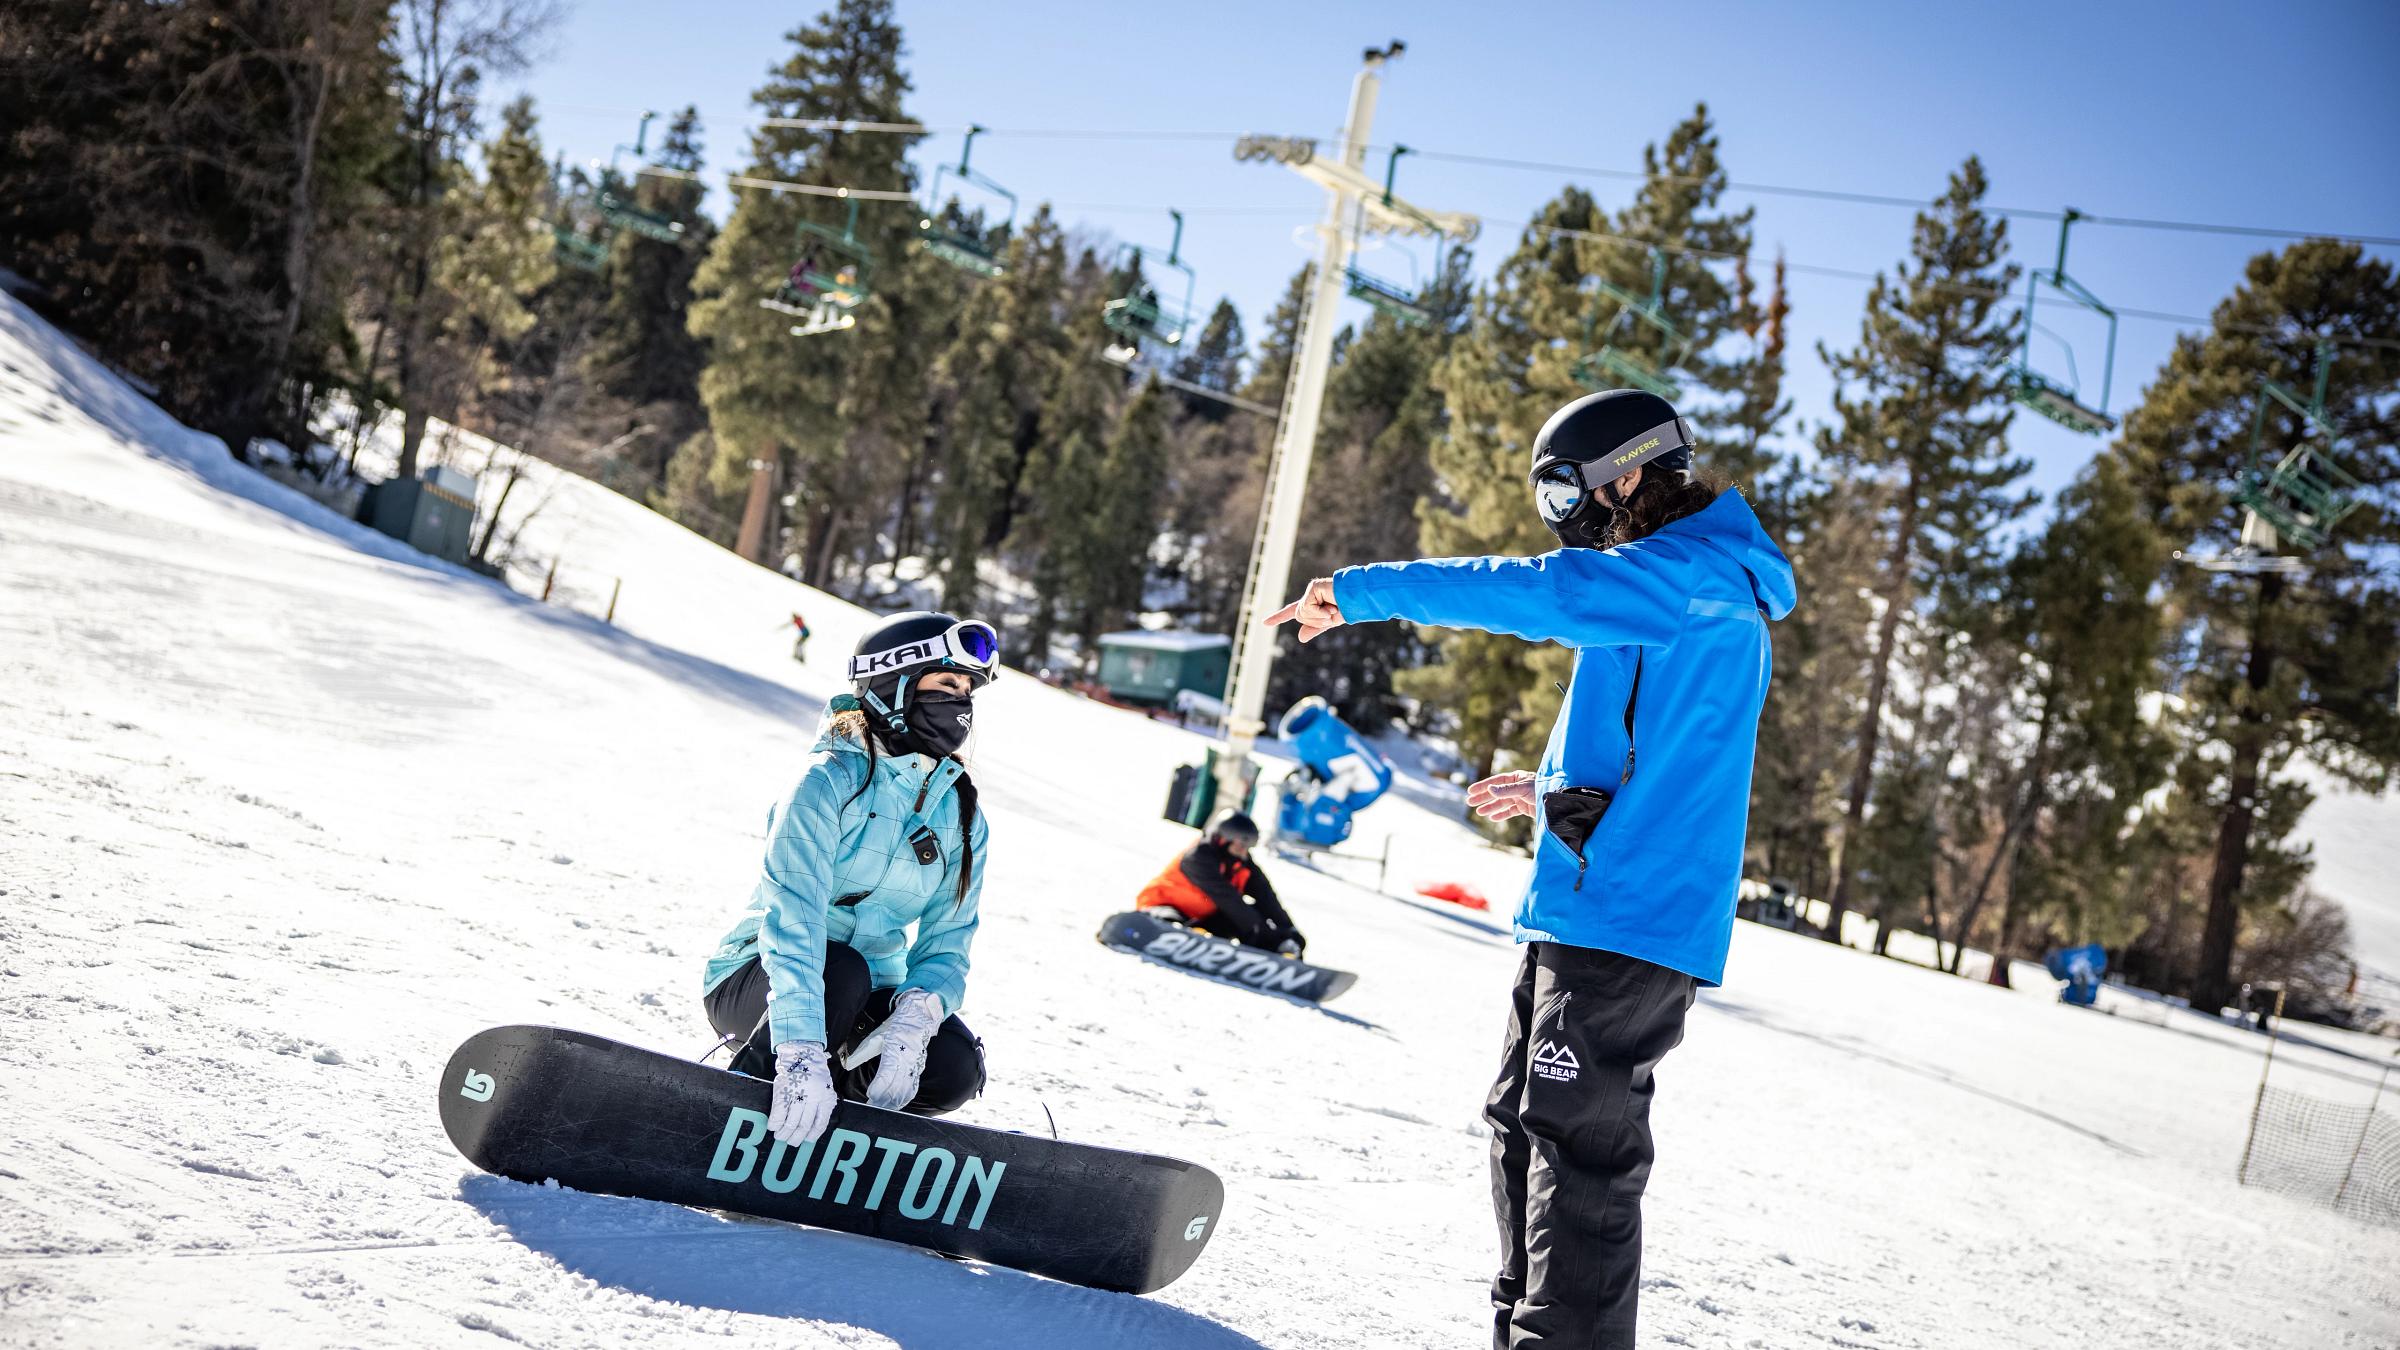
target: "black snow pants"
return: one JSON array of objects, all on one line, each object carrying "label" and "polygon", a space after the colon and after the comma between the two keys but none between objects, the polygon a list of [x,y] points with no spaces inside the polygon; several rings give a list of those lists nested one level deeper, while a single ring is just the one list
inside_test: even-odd
[{"label": "black snow pants", "polygon": [[1634,1345],[1641,1248],[1640,1204],[1654,1154],[1649,1117],[1656,1065],[1679,1041],[1696,989],[1691,976],[1629,956],[1555,943],[1528,943],[1514,990],[1501,1070],[1487,1101],[1493,1194],[1503,1259],[1493,1286],[1495,1350],[1629,1350]]},{"label": "black snow pants", "polygon": [[[825,961],[824,1018],[830,1040],[831,1073],[840,1098],[863,1102],[879,1060],[867,1060],[853,1070],[841,1067],[842,1054],[890,1015],[898,990],[874,989],[866,958],[844,943],[828,942]],[[770,1080],[775,1075],[772,1035],[764,1020],[770,981],[755,956],[704,995],[706,1011],[714,1028],[736,1046],[730,1069]],[[946,1018],[930,1042],[917,1096],[904,1110],[921,1116],[950,1113],[981,1093],[986,1081],[981,1044],[955,1015]]]}]

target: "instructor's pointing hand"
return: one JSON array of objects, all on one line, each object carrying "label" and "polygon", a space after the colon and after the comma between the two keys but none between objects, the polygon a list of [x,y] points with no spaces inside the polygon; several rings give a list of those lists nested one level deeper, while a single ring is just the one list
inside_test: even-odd
[{"label": "instructor's pointing hand", "polygon": [[1299,640],[1305,643],[1346,622],[1336,603],[1333,583],[1330,578],[1318,578],[1310,581],[1299,599],[1261,620],[1268,627],[1295,620],[1299,623]]}]

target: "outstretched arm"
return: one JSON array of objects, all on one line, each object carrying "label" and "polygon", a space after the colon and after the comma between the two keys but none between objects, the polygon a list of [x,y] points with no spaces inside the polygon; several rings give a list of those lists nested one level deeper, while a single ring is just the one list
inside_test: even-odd
[{"label": "outstretched arm", "polygon": [[1573,646],[1660,646],[1671,642],[1682,625],[1689,597],[1670,575],[1668,551],[1684,546],[1666,541],[1645,541],[1609,550],[1568,548],[1537,556],[1436,559],[1347,568],[1321,583],[1330,595],[1337,623],[1397,618],[1431,626],[1475,629]]}]

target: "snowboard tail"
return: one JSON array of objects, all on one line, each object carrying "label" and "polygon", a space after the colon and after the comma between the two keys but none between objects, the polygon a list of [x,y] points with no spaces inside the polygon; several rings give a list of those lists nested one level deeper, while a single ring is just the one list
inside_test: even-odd
[{"label": "snowboard tail", "polygon": [[1353,986],[1358,976],[1267,952],[1137,911],[1109,915],[1096,936],[1105,945],[1254,989],[1283,994],[1312,1003],[1325,1003]]},{"label": "snowboard tail", "polygon": [[455,1051],[440,1081],[439,1112],[452,1143],[478,1168],[516,1180],[735,1212],[880,1238],[1100,1289],[1146,1294],[1170,1283],[1198,1258],[1222,1213],[1223,1185],[1210,1170],[1182,1160],[997,1131],[841,1102],[818,1142],[792,1149],[767,1131],[770,1083],[581,1033],[549,1027],[507,1026],[480,1032]]}]

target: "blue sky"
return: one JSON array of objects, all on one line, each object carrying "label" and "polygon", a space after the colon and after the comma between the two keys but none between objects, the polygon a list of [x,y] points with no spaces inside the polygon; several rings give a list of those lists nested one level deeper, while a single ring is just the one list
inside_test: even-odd
[{"label": "blue sky", "polygon": [[[1322,195],[1283,168],[1233,162],[1229,142],[1013,138],[1005,130],[1270,132],[1331,138],[1362,48],[1403,37],[1409,52],[1387,70],[1373,138],[1433,150],[1626,170],[1699,100],[1709,103],[1733,180],[1930,198],[1969,152],[1984,158],[1996,206],[2400,236],[2400,93],[2389,64],[2400,47],[2400,5],[2380,0],[2299,0],[2279,5],[2160,2],[1673,4],[1214,3],[1206,6],[900,0],[918,120],[950,128],[976,121],[1001,131],[976,143],[976,167],[1098,232],[1163,242],[1170,205],[1190,214],[1185,253],[1200,271],[1201,304],[1229,295],[1252,330],[1306,252]],[[697,104],[706,120],[712,177],[747,160],[748,94],[819,5],[725,0],[678,4],[580,0],[545,63],[521,83],[540,103],[546,140],[575,159],[605,157],[645,109]],[[2117,305],[2203,315],[2237,282],[2244,259],[2278,241],[2082,225],[2067,270]],[[1906,249],[1911,213],[1888,207],[1735,194],[1757,208],[1758,247],[1810,266],[1887,269]],[[1572,175],[1409,160],[1402,190],[1423,205],[1484,215],[1483,266],[1515,246],[1516,227]],[[1866,283],[1798,273],[1793,279],[1792,438],[1828,414],[1829,381],[1812,348],[1853,339]],[[2013,437],[2045,495],[2064,484],[2098,444],[2026,414]],[[2127,319],[2119,337],[2113,410],[2130,405],[2168,352],[2175,325]],[[2026,219],[2012,229],[2020,260],[2049,261],[2056,224]],[[2067,328],[2088,390],[2099,378],[2097,330]],[[1623,204],[1630,182],[1583,178],[1606,205]],[[1406,275],[1408,259],[1387,249],[1361,262]],[[956,135],[923,145],[919,162],[956,154]]]}]

